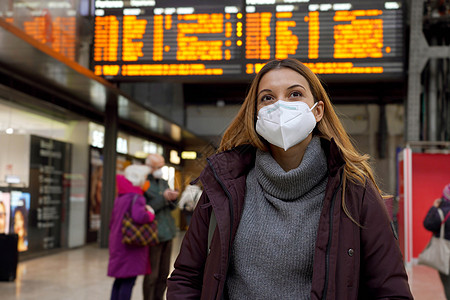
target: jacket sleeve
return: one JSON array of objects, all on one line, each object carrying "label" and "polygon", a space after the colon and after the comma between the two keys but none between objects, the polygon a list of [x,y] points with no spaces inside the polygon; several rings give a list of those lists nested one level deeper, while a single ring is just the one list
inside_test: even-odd
[{"label": "jacket sleeve", "polygon": [[438,212],[438,208],[434,206],[432,206],[429,210],[423,222],[424,227],[428,230],[433,232],[436,233],[440,231],[441,220]]},{"label": "jacket sleeve", "polygon": [[177,300],[200,299],[202,290],[204,268],[207,254],[207,244],[209,220],[209,200],[204,192],[193,214],[190,225],[183,240],[179,254],[175,262],[173,271],[167,283],[167,300]]},{"label": "jacket sleeve", "polygon": [[131,210],[131,216],[134,221],[139,224],[141,224],[150,223],[151,221],[150,215],[148,213],[145,207],[145,198],[142,196],[138,196]]},{"label": "jacket sleeve", "polygon": [[413,299],[408,282],[407,274],[404,266],[403,259],[392,224],[382,198],[378,191],[370,180],[367,181],[362,201],[361,216],[361,276],[360,280],[368,295],[364,295],[372,299]]}]

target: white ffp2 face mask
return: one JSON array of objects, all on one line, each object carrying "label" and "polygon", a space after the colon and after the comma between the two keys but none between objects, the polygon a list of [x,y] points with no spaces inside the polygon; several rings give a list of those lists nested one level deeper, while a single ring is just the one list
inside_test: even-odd
[{"label": "white ffp2 face mask", "polygon": [[275,103],[261,108],[258,113],[256,125],[256,132],[270,143],[282,148],[286,151],[293,146],[303,141],[312,131],[316,125],[316,120],[312,111],[318,102],[315,103],[311,108],[303,101],[290,102],[279,100]]}]

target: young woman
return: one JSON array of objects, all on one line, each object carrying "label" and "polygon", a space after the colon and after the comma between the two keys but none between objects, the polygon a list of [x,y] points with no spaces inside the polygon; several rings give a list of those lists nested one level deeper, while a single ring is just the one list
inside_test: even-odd
[{"label": "young woman", "polygon": [[[205,190],[195,211],[168,284],[168,299],[412,299],[402,258],[389,218],[366,155],[361,155],[356,151],[338,118],[324,89],[314,73],[296,59],[269,61],[255,77],[242,107],[223,137],[218,154],[208,158],[208,165],[200,175]],[[212,211],[217,223],[208,249],[208,233]]]}]

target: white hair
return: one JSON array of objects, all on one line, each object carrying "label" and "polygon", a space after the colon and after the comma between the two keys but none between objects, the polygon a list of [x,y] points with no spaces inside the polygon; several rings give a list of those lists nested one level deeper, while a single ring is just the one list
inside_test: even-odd
[{"label": "white hair", "polygon": [[148,166],[144,165],[129,165],[129,166],[125,168],[124,172],[125,178],[131,182],[133,186],[142,186],[142,184],[146,181],[147,177],[147,176],[150,172],[150,168]]},{"label": "white hair", "polygon": [[153,172],[155,170],[163,167],[165,163],[164,157],[161,155],[156,153],[152,153],[147,156],[145,164],[151,168]]}]

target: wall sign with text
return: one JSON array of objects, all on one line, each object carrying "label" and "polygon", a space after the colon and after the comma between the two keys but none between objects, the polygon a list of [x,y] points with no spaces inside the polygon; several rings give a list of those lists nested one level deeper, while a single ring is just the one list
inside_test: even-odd
[{"label": "wall sign with text", "polygon": [[189,0],[185,1],[163,0],[96,0],[93,66],[95,74],[114,80],[141,80],[163,77],[245,79],[258,72],[265,62],[272,59],[296,58],[302,61],[316,73],[328,75],[332,78],[341,78],[352,75],[369,79],[386,78],[402,78],[404,71],[404,14],[402,2],[368,0],[340,2],[341,3],[309,0],[231,0],[223,1]]}]

